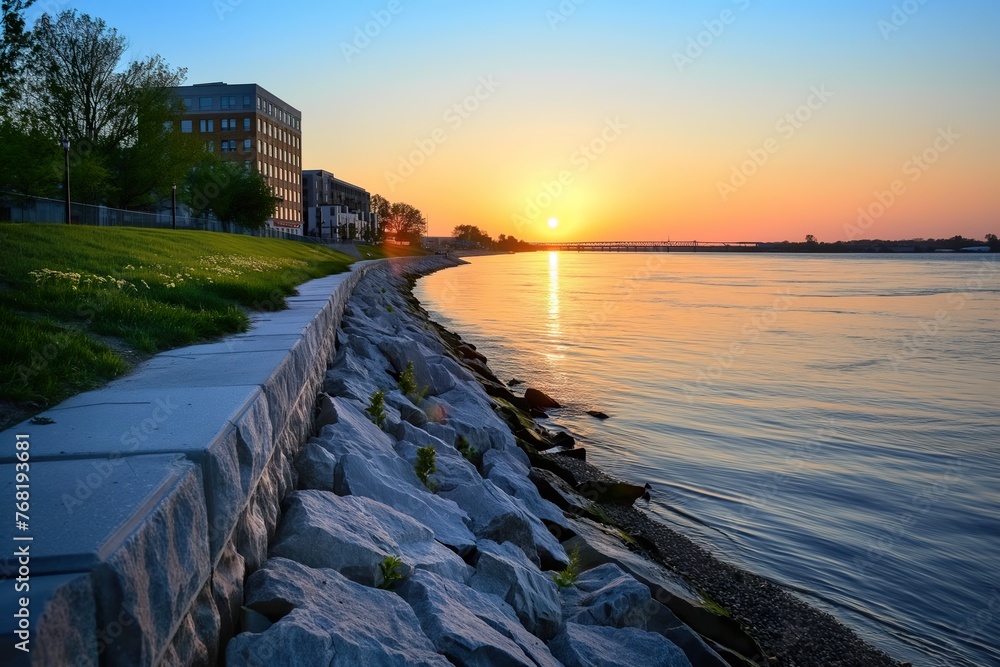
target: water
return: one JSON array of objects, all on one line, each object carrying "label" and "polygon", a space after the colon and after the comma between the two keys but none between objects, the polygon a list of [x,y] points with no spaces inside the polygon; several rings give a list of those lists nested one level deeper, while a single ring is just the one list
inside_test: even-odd
[{"label": "water", "polygon": [[[655,489],[649,510],[725,559],[774,580],[834,615],[898,659],[934,666],[1000,665],[1000,408],[1000,266],[992,256],[874,256],[537,253],[473,258],[470,264],[421,279],[416,294],[437,320],[479,346],[502,379],[516,377],[546,391],[567,405],[550,418],[587,445],[592,463]],[[585,414],[589,408],[608,412],[613,418],[603,423]]]}]

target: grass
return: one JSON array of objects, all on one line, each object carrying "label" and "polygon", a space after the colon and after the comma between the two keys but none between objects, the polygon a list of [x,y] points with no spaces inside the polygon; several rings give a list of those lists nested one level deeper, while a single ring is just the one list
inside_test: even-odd
[{"label": "grass", "polygon": [[40,410],[75,394],[101,385],[129,370],[130,359],[247,330],[249,311],[281,310],[299,283],[345,270],[353,258],[318,245],[229,234],[173,230],[0,223],[0,400]]},{"label": "grass", "polygon": [[553,580],[561,588],[568,588],[574,585],[580,573],[581,557],[579,548],[575,548],[568,554],[569,558],[569,563],[563,571],[552,573]]}]

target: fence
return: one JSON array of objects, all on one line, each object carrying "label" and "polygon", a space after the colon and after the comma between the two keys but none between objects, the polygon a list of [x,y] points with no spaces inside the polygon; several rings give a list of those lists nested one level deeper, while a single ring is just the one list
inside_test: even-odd
[{"label": "fence", "polygon": [[[71,209],[72,223],[93,226],[121,226],[151,228],[174,228],[171,211],[159,212],[141,212],[72,202]],[[0,221],[35,223],[65,222],[65,201],[46,198],[26,196],[0,192]],[[213,217],[198,217],[177,214],[175,228],[180,229],[235,233],[259,237],[273,238],[328,245],[319,239],[290,233],[267,227],[256,230],[245,229],[238,225],[225,225]]]}]

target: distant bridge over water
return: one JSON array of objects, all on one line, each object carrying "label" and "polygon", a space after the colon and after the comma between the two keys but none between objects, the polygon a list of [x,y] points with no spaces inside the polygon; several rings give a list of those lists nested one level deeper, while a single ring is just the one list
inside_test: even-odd
[{"label": "distant bridge over water", "polygon": [[761,252],[766,244],[759,242],[742,241],[738,242],[723,242],[673,241],[611,241],[589,242],[535,243],[536,247],[543,250],[560,251],[593,252]]}]

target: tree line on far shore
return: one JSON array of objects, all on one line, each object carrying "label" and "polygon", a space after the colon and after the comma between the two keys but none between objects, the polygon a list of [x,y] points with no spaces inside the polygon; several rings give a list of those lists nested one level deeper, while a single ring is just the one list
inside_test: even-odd
[{"label": "tree line on far shore", "polygon": [[526,251],[537,250],[534,246],[526,241],[519,240],[515,237],[501,234],[495,239],[477,226],[471,225],[458,225],[453,230],[452,237],[457,244],[467,247],[508,252]]}]

